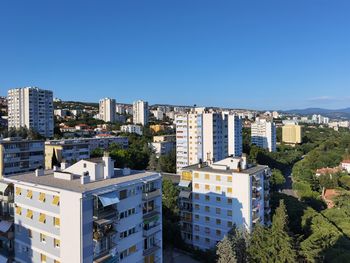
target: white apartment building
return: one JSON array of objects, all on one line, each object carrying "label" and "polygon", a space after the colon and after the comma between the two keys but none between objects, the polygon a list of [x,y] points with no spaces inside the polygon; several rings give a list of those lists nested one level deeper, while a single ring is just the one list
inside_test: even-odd
[{"label": "white apartment building", "polygon": [[163,111],[159,109],[155,109],[157,110],[153,110],[150,112],[154,115],[155,119],[159,120],[163,120],[164,119],[164,115],[165,115],[164,111]]},{"label": "white apartment building", "polygon": [[46,137],[53,137],[54,132],[53,109],[53,95],[52,91],[47,90],[43,90],[36,87],[27,87],[23,88],[10,89],[8,92],[8,128],[15,127],[13,128],[27,127],[28,129],[32,128],[43,136]]},{"label": "white apartment building", "polygon": [[0,140],[0,178],[13,174],[26,172],[35,170],[44,167],[44,141],[34,140],[24,140],[20,138],[8,138]]},{"label": "white apartment building", "polygon": [[131,133],[135,133],[142,136],[143,133],[142,128],[141,126],[137,125],[127,124],[129,125],[123,125],[121,126],[121,130],[122,132]]},{"label": "white apartment building", "polygon": [[104,121],[107,122],[115,122],[116,120],[116,103],[115,99],[108,98],[104,98],[99,101],[99,118]]},{"label": "white apartment building", "polygon": [[270,225],[269,184],[270,169],[266,166],[250,166],[246,164],[246,157],[230,157],[223,160],[212,163],[201,163],[182,168],[181,179],[179,185],[181,189],[179,196],[181,233],[185,242],[195,247],[203,250],[210,249],[216,246],[217,242],[222,240],[235,225],[239,228],[244,228],[251,231],[256,223]]},{"label": "white apartment building", "polygon": [[257,117],[255,122],[251,124],[251,140],[252,144],[254,144],[260,147],[268,150],[271,152],[275,152],[276,150],[276,129],[275,125],[273,121],[266,118],[261,118]]},{"label": "white apartment building", "polygon": [[194,108],[191,112],[182,114],[177,114],[175,119],[176,127],[176,146],[177,170],[179,170],[183,167],[197,163],[201,160],[204,161],[210,160],[215,161],[221,160],[229,156],[241,156],[242,152],[242,123],[241,118],[234,114],[227,112],[216,112],[208,110],[204,108]]},{"label": "white apartment building", "polygon": [[14,201],[15,207],[15,260],[20,263],[37,262],[57,263],[74,262],[94,263],[105,262],[162,262],[162,239],[161,174],[127,169],[115,169],[112,160],[108,157],[94,160],[82,160],[67,168],[60,170],[38,170],[33,173],[25,173],[4,179],[14,185],[15,193]]},{"label": "white apartment building", "polygon": [[148,124],[149,115],[148,102],[142,101],[143,100],[138,100],[133,103],[133,123],[136,124],[140,124],[144,126]]},{"label": "white apartment building", "polygon": [[151,143],[150,144],[152,148],[155,152],[157,157],[159,158],[160,156],[168,154],[172,151],[173,151],[176,145],[176,136],[174,135],[161,135],[159,136],[154,136],[153,138],[153,142]]}]

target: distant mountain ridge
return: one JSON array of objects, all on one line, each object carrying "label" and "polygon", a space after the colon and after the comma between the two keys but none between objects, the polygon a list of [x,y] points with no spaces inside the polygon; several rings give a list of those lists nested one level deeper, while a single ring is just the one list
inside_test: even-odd
[{"label": "distant mountain ridge", "polygon": [[320,114],[327,117],[331,118],[335,118],[350,119],[350,107],[342,109],[332,109],[316,108],[296,109],[283,111],[281,112],[292,114],[307,115]]}]

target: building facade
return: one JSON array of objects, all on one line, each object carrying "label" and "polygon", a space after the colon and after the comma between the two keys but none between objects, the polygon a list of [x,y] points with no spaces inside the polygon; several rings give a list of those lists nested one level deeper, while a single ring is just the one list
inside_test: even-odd
[{"label": "building facade", "polygon": [[212,161],[218,161],[230,156],[241,156],[242,152],[242,123],[241,118],[234,114],[227,112],[216,112],[202,108],[197,108],[188,113],[177,114],[175,119],[176,127],[176,144],[177,170],[179,170],[183,167],[203,161],[211,160]]},{"label": "building facade", "polygon": [[284,143],[291,144],[298,144],[302,143],[302,127],[299,125],[290,123],[286,123],[282,128],[282,140]]},{"label": "building facade", "polygon": [[250,232],[257,223],[268,225],[270,221],[269,188],[269,184],[268,179],[270,175],[270,169],[266,166],[248,166],[244,157],[230,157],[223,160],[212,163],[201,163],[183,168],[181,174],[181,179],[179,185],[181,189],[179,196],[181,234],[186,243],[203,250],[210,249],[216,246],[217,242],[222,240],[224,236],[230,232],[235,224],[239,228],[244,228]]},{"label": "building facade", "polygon": [[255,122],[251,124],[251,140],[252,144],[254,144],[271,152],[275,152],[276,150],[276,129],[275,125],[273,121],[267,118],[261,118],[257,117]]},{"label": "building facade", "polygon": [[141,137],[143,133],[142,129],[143,128],[139,125],[127,124],[129,125],[122,125],[121,127],[121,131],[127,133],[134,133],[140,135]]},{"label": "building facade", "polygon": [[65,262],[122,262],[162,262],[161,176],[157,173],[138,171],[132,171],[128,169],[114,169],[112,160],[108,157],[97,160],[82,160],[64,170],[48,171],[37,170],[33,173],[22,174],[5,179],[14,185],[14,195],[15,213],[14,217],[15,231],[15,262],[48,262],[52,263]]},{"label": "building facade", "polygon": [[152,148],[155,152],[157,157],[171,153],[175,148],[176,144],[176,136],[174,135],[162,135],[158,136],[154,136],[153,138],[153,142],[151,143],[150,144]]},{"label": "building facade", "polygon": [[99,101],[99,118],[104,121],[107,122],[115,122],[116,120],[116,103],[115,99],[108,98],[104,98]]},{"label": "building facade", "polygon": [[44,141],[34,140],[23,140],[19,138],[7,138],[0,141],[0,178],[14,174],[20,173],[37,170],[35,169],[39,168],[44,168]]},{"label": "building facade", "polygon": [[39,133],[43,136],[49,138],[53,137],[54,131],[53,108],[53,95],[52,91],[48,90],[44,90],[34,87],[27,87],[23,88],[10,89],[8,92],[8,128],[14,127],[15,128],[26,127],[29,129],[33,129]]},{"label": "building facade", "polygon": [[144,126],[148,124],[149,115],[148,102],[142,101],[143,100],[138,100],[133,103],[133,123],[136,124],[140,124]]}]

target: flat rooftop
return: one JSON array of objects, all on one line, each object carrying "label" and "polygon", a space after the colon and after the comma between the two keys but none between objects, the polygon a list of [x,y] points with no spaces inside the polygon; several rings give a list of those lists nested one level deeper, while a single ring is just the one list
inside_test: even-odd
[{"label": "flat rooftop", "polygon": [[124,183],[130,181],[146,181],[152,177],[153,179],[157,177],[161,178],[159,173],[142,171],[131,170],[129,175],[122,175],[122,169],[115,169],[115,177],[107,179],[103,179],[89,182],[85,184],[81,184],[80,176],[74,176],[72,180],[68,180],[56,178],[55,179],[53,170],[45,170],[44,175],[38,176],[35,175],[35,172],[30,172],[17,175],[13,175],[3,179],[6,181],[17,182],[22,182],[45,186],[61,189],[74,192],[83,193],[95,190],[113,185]]}]

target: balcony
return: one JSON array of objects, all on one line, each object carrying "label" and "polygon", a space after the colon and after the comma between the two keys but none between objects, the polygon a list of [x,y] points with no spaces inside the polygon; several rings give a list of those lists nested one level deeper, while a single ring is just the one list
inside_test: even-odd
[{"label": "balcony", "polygon": [[149,219],[158,215],[160,215],[160,208],[159,206],[155,206],[153,209],[143,210],[143,219],[145,220],[149,220]]},{"label": "balcony", "polygon": [[252,216],[252,222],[255,224],[259,222],[260,218],[260,216],[258,212],[254,212]]},{"label": "balcony", "polygon": [[180,219],[181,221],[186,222],[192,223],[192,216],[188,216],[190,215],[186,216],[181,216]]},{"label": "balcony", "polygon": [[148,201],[146,200],[152,199],[161,195],[161,193],[160,189],[153,189],[153,190],[146,192],[145,191],[142,195],[142,200],[144,201]]},{"label": "balcony", "polygon": [[144,248],[143,255],[143,256],[147,256],[154,253],[155,252],[159,249],[160,249],[160,240],[156,240],[153,245],[147,248]]},{"label": "balcony", "polygon": [[146,237],[147,237],[156,233],[160,231],[161,231],[161,225],[162,224],[158,223],[152,227],[144,227],[143,232],[143,236]]}]

